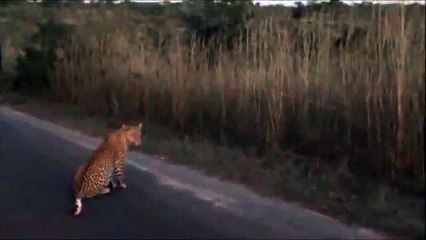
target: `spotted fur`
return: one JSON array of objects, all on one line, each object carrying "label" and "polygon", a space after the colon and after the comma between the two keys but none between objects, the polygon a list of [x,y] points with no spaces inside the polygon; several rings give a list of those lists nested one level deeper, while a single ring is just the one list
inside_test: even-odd
[{"label": "spotted fur", "polygon": [[142,122],[137,126],[130,126],[124,125],[119,129],[111,133],[105,138],[103,142],[95,151],[87,163],[80,165],[76,172],[74,179],[75,202],[76,206],[74,215],[79,215],[81,212],[83,198],[91,198],[100,195],[106,194],[110,192],[108,186],[109,182],[114,187],[126,188],[123,177],[123,171],[125,160],[125,156],[128,150],[128,146],[133,144],[138,146],[141,142],[141,138]]}]

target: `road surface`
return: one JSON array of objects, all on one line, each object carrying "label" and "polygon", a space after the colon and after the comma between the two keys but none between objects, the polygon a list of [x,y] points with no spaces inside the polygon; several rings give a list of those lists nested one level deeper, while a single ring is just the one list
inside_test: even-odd
[{"label": "road surface", "polygon": [[[37,126],[34,121],[0,106],[0,239],[21,238],[175,238],[183,239],[206,238],[258,238],[322,238],[326,237],[349,238],[365,237],[368,235],[353,235],[358,232],[329,218],[322,218],[314,214],[310,215],[296,214],[292,207],[280,208],[272,205],[268,206],[249,202],[249,195],[245,196],[243,191],[235,190],[229,191],[229,196],[235,196],[234,200],[226,205],[226,201],[213,201],[214,195],[207,193],[202,194],[204,190],[185,190],[185,184],[178,185],[170,178],[166,181],[148,171],[143,171],[142,165],[128,164],[125,171],[127,190],[113,190],[110,194],[92,199],[83,200],[83,210],[81,216],[73,217],[74,201],[71,184],[76,167],[87,160],[92,150],[64,137]],[[200,185],[202,180],[191,180],[195,182]],[[330,230],[326,229],[321,223],[327,224]],[[235,209],[241,209],[239,215]]]}]

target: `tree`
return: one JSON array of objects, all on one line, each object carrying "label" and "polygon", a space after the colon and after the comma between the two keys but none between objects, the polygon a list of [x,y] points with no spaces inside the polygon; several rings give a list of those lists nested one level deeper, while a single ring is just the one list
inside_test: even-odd
[{"label": "tree", "polygon": [[24,56],[19,56],[17,59],[17,78],[14,82],[14,90],[31,89],[43,92],[50,89],[50,86],[47,77],[48,70],[53,68],[56,57],[56,52],[59,42],[65,39],[68,39],[69,34],[74,30],[74,26],[66,24],[56,23],[53,19],[49,19],[46,23],[38,24],[40,30],[31,37],[31,46],[26,47],[24,51]]},{"label": "tree", "polygon": [[203,41],[208,41],[214,37],[223,37],[229,44],[237,36],[240,29],[244,28],[246,24],[253,16],[254,10],[254,4],[250,1],[226,0],[219,1],[209,0],[200,1],[198,0],[188,0],[184,1],[180,10],[183,18],[191,32],[195,32],[198,38]]},{"label": "tree", "polygon": [[17,1],[11,0],[1,0],[0,3],[0,8],[4,7],[8,7],[7,6],[15,3],[19,3]]},{"label": "tree", "polygon": [[297,2],[295,3],[296,7],[292,12],[292,14],[293,18],[297,19],[301,19],[299,18],[303,17],[304,13],[304,4],[301,2]]},{"label": "tree", "polygon": [[114,0],[103,0],[102,3],[110,5],[114,4]]}]

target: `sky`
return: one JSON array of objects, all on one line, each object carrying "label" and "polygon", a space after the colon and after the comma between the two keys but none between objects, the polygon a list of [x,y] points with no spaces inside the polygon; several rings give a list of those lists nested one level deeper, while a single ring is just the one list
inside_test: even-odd
[{"label": "sky", "polygon": [[[373,4],[378,4],[376,3],[384,4],[388,4],[401,2],[405,4],[419,3],[424,4],[425,4],[426,0],[340,0],[343,2],[347,4],[351,4],[365,2],[373,2]],[[258,3],[263,6],[268,5],[275,5],[280,4],[278,5],[292,6],[296,6],[295,3],[297,2],[301,2],[304,4],[312,0],[301,0],[297,1],[291,0],[255,0],[252,2]],[[134,0],[132,1],[139,2],[158,2],[161,0]],[[178,0],[173,0],[169,2],[181,2]],[[327,0],[322,0],[325,1],[329,1]]]},{"label": "sky", "polygon": [[[366,2],[373,2],[373,4],[379,3],[382,4],[388,4],[402,2],[405,4],[411,4],[417,2],[423,4],[425,4],[425,0],[377,0],[350,0],[340,0],[346,4],[350,4]],[[280,4],[290,6],[295,6],[295,2],[297,2],[298,1],[286,0],[256,0],[254,1],[255,3],[259,2],[261,6],[262,5],[271,5]],[[303,0],[299,2],[301,2],[305,4],[310,0]]]},{"label": "sky", "polygon": [[[426,0],[339,0],[346,4],[350,4],[351,5],[355,3],[367,2],[371,2],[374,4],[387,4],[396,3],[400,2],[406,4],[418,3],[422,4],[426,4]],[[292,6],[296,6],[295,3],[297,2],[301,2],[305,4],[313,0],[301,0],[297,1],[291,0],[253,0],[254,3],[258,3],[262,6],[271,5],[277,5]],[[130,1],[137,2],[145,2],[147,3],[160,2],[163,0],[132,0]],[[181,0],[169,0],[169,2],[181,2]],[[88,2],[91,0],[86,0],[84,1]],[[327,0],[319,0],[322,1],[329,1]],[[119,1],[121,0],[116,0]]]}]

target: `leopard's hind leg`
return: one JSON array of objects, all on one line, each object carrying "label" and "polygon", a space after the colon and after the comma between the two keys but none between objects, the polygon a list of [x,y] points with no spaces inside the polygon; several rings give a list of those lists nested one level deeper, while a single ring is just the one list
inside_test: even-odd
[{"label": "leopard's hind leg", "polygon": [[[81,213],[83,204],[82,203],[83,195],[81,194],[77,194],[76,196],[75,203],[76,209],[75,207],[74,215],[76,216],[80,214]],[[89,198],[90,198],[94,197],[98,195],[102,195],[106,194],[110,192],[110,189],[107,187],[102,186],[96,194],[90,194],[84,197]]]},{"label": "leopard's hind leg", "polygon": [[102,187],[99,192],[99,195],[103,195],[109,193],[110,193],[110,189],[107,187]]},{"label": "leopard's hind leg", "polygon": [[[75,201],[75,206],[76,206],[75,210],[74,215],[78,215],[81,213],[82,209],[82,199],[85,198],[92,198],[99,195],[103,195],[109,193],[110,189],[106,186],[109,182],[109,178],[106,178],[100,181],[99,181],[94,185],[84,186],[85,191],[80,191],[80,192],[76,194]],[[94,190],[89,190],[92,189]]]},{"label": "leopard's hind leg", "polygon": [[112,173],[112,167],[111,169],[107,169],[105,173],[104,178],[100,183],[101,183],[98,191],[99,195],[103,195],[109,193],[110,191],[110,189],[108,187],[109,184],[111,183],[114,188],[115,183],[113,174]]}]

